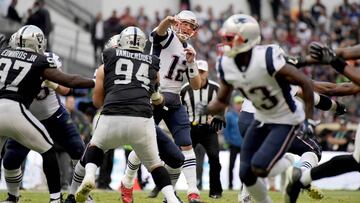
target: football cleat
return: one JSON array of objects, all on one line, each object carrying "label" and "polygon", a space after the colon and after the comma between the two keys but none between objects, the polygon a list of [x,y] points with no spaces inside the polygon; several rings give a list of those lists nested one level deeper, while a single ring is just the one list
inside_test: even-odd
[{"label": "football cleat", "polygon": [[153,188],[153,191],[152,189],[148,196],[148,198],[156,198],[158,195],[160,191],[156,186]]},{"label": "football cleat", "polygon": [[[177,194],[175,191],[175,195],[179,202],[179,203],[183,203],[183,202]],[[165,199],[164,197],[163,203],[167,203],[166,197]]]},{"label": "football cleat", "polygon": [[19,203],[20,201],[19,202],[19,197],[17,197],[8,193],[8,196],[6,200],[5,198],[5,200],[0,202],[1,203]]},{"label": "football cleat", "polygon": [[84,179],[82,183],[78,189],[78,190],[75,195],[75,198],[76,202],[81,203],[85,203],[87,200],[89,196],[89,194],[95,187],[95,181],[93,180],[88,180]]},{"label": "football cleat", "polygon": [[313,186],[309,186],[311,187],[304,189],[307,193],[310,198],[317,200],[323,199],[324,197],[324,193],[323,195],[322,191],[317,188]]},{"label": "football cleat", "polygon": [[200,199],[200,195],[195,193],[190,193],[188,196],[188,202],[191,203],[200,203],[201,202]]},{"label": "football cleat", "polygon": [[[65,201],[63,202],[66,203],[76,203],[75,196],[73,194],[69,194]],[[87,200],[86,203],[95,203],[95,202],[91,196],[89,195]]]},{"label": "football cleat", "polygon": [[120,186],[121,195],[121,199],[123,203],[133,203],[133,187],[129,188],[126,188],[121,181],[121,188]]}]

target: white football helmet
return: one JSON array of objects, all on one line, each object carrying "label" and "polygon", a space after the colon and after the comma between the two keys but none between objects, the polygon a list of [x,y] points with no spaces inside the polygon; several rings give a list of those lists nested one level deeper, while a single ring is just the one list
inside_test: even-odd
[{"label": "white football helmet", "polygon": [[248,15],[242,14],[235,14],[230,17],[224,22],[222,27],[219,32],[222,39],[222,50],[224,54],[230,57],[235,57],[239,53],[245,52],[251,49],[256,45],[260,43],[261,39],[260,27],[257,21],[252,17]]},{"label": "white football helmet", "polygon": [[45,52],[46,48],[46,39],[41,29],[36,26],[32,25],[28,25],[21,27],[17,32],[17,34],[15,38],[16,43],[16,48],[22,49],[28,51],[30,51],[42,54]]},{"label": "white football helmet", "polygon": [[113,36],[106,42],[106,43],[104,48],[106,49],[111,48],[115,48],[120,46],[120,34],[118,34]]},{"label": "white football helmet", "polygon": [[119,47],[123,49],[129,50],[133,50],[143,52],[146,44],[147,38],[145,34],[140,28],[132,26],[128,27],[121,32],[119,38]]},{"label": "white football helmet", "polygon": [[174,16],[181,23],[176,24],[172,26],[172,29],[176,34],[181,41],[185,41],[192,37],[196,32],[198,30],[199,26],[196,16],[194,13],[188,10],[184,10]]}]

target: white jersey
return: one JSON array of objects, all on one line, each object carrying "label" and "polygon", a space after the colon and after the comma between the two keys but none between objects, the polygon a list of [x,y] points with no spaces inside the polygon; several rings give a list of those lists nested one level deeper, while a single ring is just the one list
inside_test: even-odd
[{"label": "white jersey", "polygon": [[[43,82],[41,89],[39,93],[31,104],[29,110],[39,121],[44,120],[50,117],[60,108],[61,102],[60,100],[53,89],[46,87]],[[60,57],[53,53],[45,53],[46,56],[52,57],[55,61],[57,68],[61,69],[62,63]]]},{"label": "white jersey", "polygon": [[255,113],[255,117],[258,121],[266,123],[289,124],[291,125],[298,124],[305,119],[305,114],[303,108],[303,104],[292,95],[290,85],[284,81],[276,80],[275,75],[286,63],[281,53],[280,47],[276,45],[266,45],[262,46],[255,46],[252,50],[252,55],[248,68],[241,71],[235,63],[235,58],[231,58],[224,56],[220,57],[217,64],[217,68],[221,79],[239,90],[243,96],[252,101],[253,104],[256,109]]},{"label": "white jersey", "polygon": [[[169,92],[177,94],[180,94],[181,88],[183,84],[183,78],[186,73],[188,69],[186,64],[186,60],[184,48],[189,45],[180,41],[174,32],[170,29],[168,29],[167,32],[168,33],[166,39],[162,40],[160,43],[162,47],[159,57],[160,59],[160,68],[159,72],[160,76],[160,86],[162,92]],[[154,54],[153,49],[151,54]]]}]

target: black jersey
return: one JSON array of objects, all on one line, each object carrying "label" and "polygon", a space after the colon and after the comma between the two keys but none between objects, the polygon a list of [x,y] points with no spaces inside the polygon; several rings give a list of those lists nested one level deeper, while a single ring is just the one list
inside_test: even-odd
[{"label": "black jersey", "polygon": [[150,96],[153,91],[156,78],[159,67],[159,58],[155,56],[121,49],[110,48],[103,52],[104,70],[105,77],[104,79],[105,99],[102,114],[111,115],[122,115],[142,117],[150,118],[152,115],[152,110],[150,102]]},{"label": "black jersey", "polygon": [[44,69],[49,68],[56,68],[56,66],[53,59],[40,54],[34,52],[30,52],[22,50],[17,50],[9,48],[5,48],[0,50],[0,98],[5,98],[20,102],[20,103],[24,104],[27,109],[30,105],[35,97],[39,92],[43,81],[42,76]]}]

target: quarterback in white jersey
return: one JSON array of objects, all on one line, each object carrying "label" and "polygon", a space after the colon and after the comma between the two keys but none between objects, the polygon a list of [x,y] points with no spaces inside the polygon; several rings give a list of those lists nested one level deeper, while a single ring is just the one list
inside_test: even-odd
[{"label": "quarterback in white jersey", "polygon": [[[254,198],[256,202],[271,202],[270,198],[267,194],[266,185],[256,177],[266,177],[274,165],[284,154],[290,146],[301,123],[303,123],[302,127],[306,135],[310,135],[314,132],[311,124],[313,113],[313,90],[311,81],[304,75],[291,66],[286,63],[279,46],[275,45],[257,45],[260,41],[260,28],[258,22],[250,16],[242,14],[238,14],[230,17],[225,21],[220,32],[223,42],[223,55],[219,57],[217,67],[221,80],[221,84],[217,99],[212,102],[207,106],[202,105],[198,105],[199,111],[203,113],[219,113],[229,104],[229,96],[234,88],[238,89],[244,97],[252,101],[256,109],[255,114],[255,118],[248,130],[243,142],[240,160],[240,177],[243,183],[246,185],[249,192]],[[303,98],[305,102],[305,114],[302,103],[292,96],[290,92],[290,84],[299,85],[303,90]]]},{"label": "quarterback in white jersey", "polygon": [[[185,157],[185,161],[182,170],[187,181],[188,185],[188,198],[189,202],[200,202],[199,190],[196,185],[196,163],[195,154],[192,147],[190,132],[190,124],[187,113],[180,100],[180,93],[185,75],[188,78],[190,86],[194,89],[199,89],[201,85],[201,80],[197,66],[195,62],[195,58],[196,52],[186,41],[195,34],[199,26],[195,14],[188,10],[184,10],[174,16],[167,16],[151,34],[152,43],[151,53],[160,57],[160,87],[162,95],[164,99],[164,104],[168,109],[161,108],[154,108],[154,115],[155,123],[159,124],[160,120],[164,120],[173,137],[175,142],[181,149]],[[168,167],[168,170],[171,175],[173,183],[175,184],[180,174],[180,168],[176,169]]]}]

